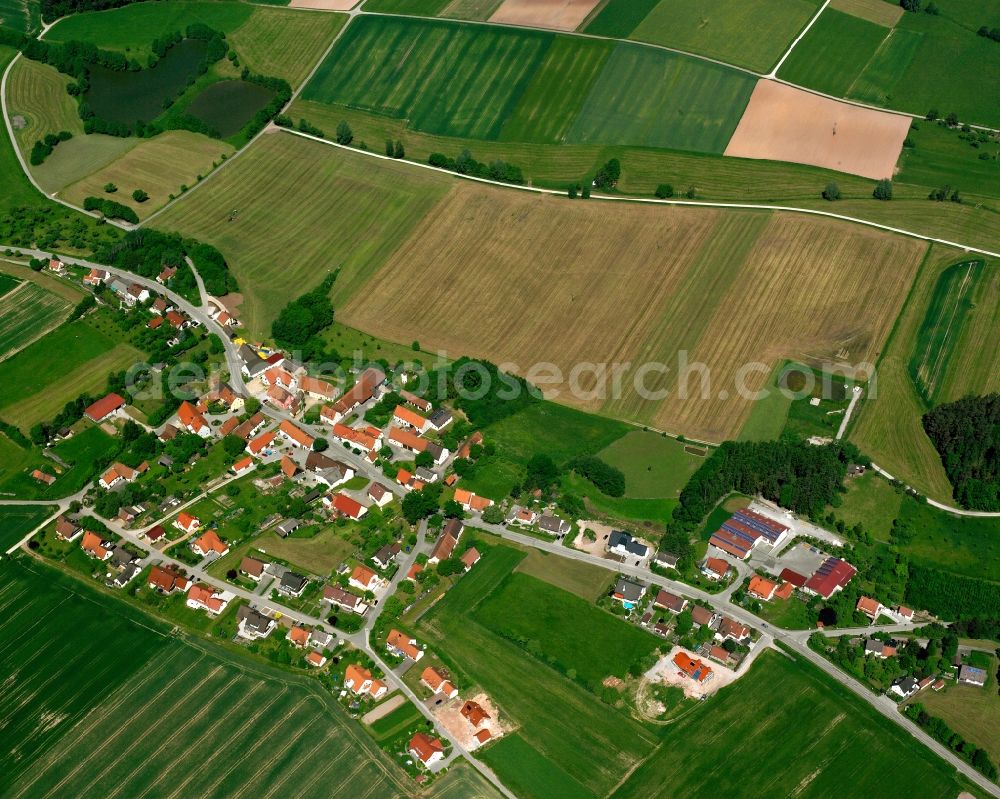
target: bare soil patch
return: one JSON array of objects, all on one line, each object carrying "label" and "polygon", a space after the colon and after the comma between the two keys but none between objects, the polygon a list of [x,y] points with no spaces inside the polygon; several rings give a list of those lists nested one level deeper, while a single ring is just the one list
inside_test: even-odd
[{"label": "bare soil patch", "polygon": [[396,695],[389,698],[370,711],[361,718],[362,722],[369,725],[382,718],[387,715],[400,706],[406,703],[407,699],[403,694],[397,693]]},{"label": "bare soil patch", "polygon": [[901,115],[858,107],[762,78],[756,85],[748,105],[725,151],[726,156],[783,161],[813,165],[874,179],[892,177],[911,119]]},{"label": "bare soil patch", "polygon": [[493,22],[568,31],[573,31],[581,24],[598,4],[599,0],[505,0],[488,21]]},{"label": "bare soil patch", "polygon": [[[436,719],[465,749],[474,750],[482,744],[474,737],[476,733],[485,729],[490,731],[492,741],[513,730],[511,722],[501,719],[500,712],[487,694],[481,692],[466,698],[458,697],[440,706],[434,713]],[[468,698],[479,704],[491,717],[485,720],[475,727],[461,714],[461,709]]]},{"label": "bare soil patch", "polygon": [[361,0],[291,0],[288,7],[293,8],[317,10],[332,11],[345,11],[349,10],[359,3]]},{"label": "bare soil patch", "polygon": [[[702,658],[695,652],[675,646],[663,657],[644,675],[647,680],[681,687],[687,697],[698,699],[712,694],[739,678],[736,672],[714,661]],[[673,662],[674,655],[681,651],[700,659],[711,668],[713,677],[705,683],[699,683],[683,674]]]}]

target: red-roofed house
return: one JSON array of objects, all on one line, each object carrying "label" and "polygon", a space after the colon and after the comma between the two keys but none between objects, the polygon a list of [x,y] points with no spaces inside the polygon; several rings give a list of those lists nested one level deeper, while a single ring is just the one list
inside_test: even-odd
[{"label": "red-roofed house", "polygon": [[265,371],[262,376],[262,382],[266,385],[279,387],[287,391],[291,391],[295,389],[297,385],[297,381],[294,376],[282,368],[275,366]]},{"label": "red-roofed house", "polygon": [[873,621],[886,610],[878,600],[865,596],[859,598],[855,609],[868,617]]},{"label": "red-roofed house", "polygon": [[86,554],[93,558],[103,561],[111,557],[113,553],[113,545],[103,540],[98,534],[89,531],[83,533],[83,538],[81,542],[81,547]]},{"label": "red-roofed house", "polygon": [[711,667],[703,663],[700,659],[696,659],[684,651],[680,651],[673,657],[673,662],[678,668],[682,672],[688,677],[702,684],[709,682],[714,676]]},{"label": "red-roofed house", "polygon": [[385,374],[379,369],[375,367],[369,367],[359,374],[354,385],[339,399],[331,406],[328,414],[324,416],[332,423],[338,422],[355,408],[375,396],[386,379]]},{"label": "red-roofed house", "polygon": [[475,547],[471,547],[466,550],[460,558],[461,561],[465,567],[465,571],[469,571],[481,558],[481,555]]},{"label": "red-roofed house", "polygon": [[394,411],[393,420],[398,426],[411,428],[420,433],[426,432],[429,427],[428,420],[414,411],[402,405],[397,405]]},{"label": "red-roofed house", "polygon": [[242,475],[253,469],[254,464],[252,459],[249,455],[233,463],[231,469],[235,475]]},{"label": "red-roofed house", "polygon": [[181,512],[173,523],[173,526],[186,533],[194,533],[200,526],[200,520],[197,518],[185,512]]},{"label": "red-roofed house", "polygon": [[423,413],[428,413],[434,408],[431,402],[408,391],[404,390],[400,390],[398,393],[406,403],[413,406]]},{"label": "red-roofed house", "polygon": [[335,513],[355,520],[359,520],[366,514],[368,509],[356,500],[342,493],[339,492],[335,494],[323,496],[323,504]]},{"label": "red-roofed house", "polygon": [[290,421],[286,420],[279,425],[279,430],[280,434],[295,446],[311,449],[315,440],[314,437]]},{"label": "red-roofed house", "polygon": [[109,393],[109,394],[87,407],[84,412],[85,416],[96,423],[98,423],[119,412],[126,404],[126,400],[116,393]]},{"label": "red-roofed house", "polygon": [[708,557],[702,567],[702,573],[713,580],[724,579],[732,568],[728,562],[721,558]]},{"label": "red-roofed house", "polygon": [[396,629],[391,629],[386,642],[386,649],[390,652],[400,657],[405,657],[412,660],[417,661],[424,655],[424,651],[417,646],[416,640]]},{"label": "red-roofed house", "polygon": [[384,585],[384,581],[372,570],[362,565],[358,565],[354,569],[349,578],[349,585],[357,588],[363,591],[370,591],[374,592]]},{"label": "red-roofed house", "polygon": [[753,575],[748,586],[748,593],[752,596],[763,601],[770,601],[774,596],[779,586],[774,582],[758,575]]},{"label": "red-roofed house", "polygon": [[265,451],[269,449],[278,432],[272,430],[261,434],[249,441],[246,449],[251,455],[260,457]]},{"label": "red-roofed house", "polygon": [[467,700],[463,705],[460,711],[461,715],[466,718],[473,727],[478,727],[485,721],[490,719],[491,717],[483,707],[473,700]]},{"label": "red-roofed house", "polygon": [[356,695],[368,695],[377,700],[384,696],[388,689],[386,685],[373,677],[370,671],[356,664],[349,664],[345,670],[344,687],[351,691]]},{"label": "red-roofed house", "polygon": [[338,423],[333,426],[331,437],[338,441],[346,443],[363,451],[372,451],[377,447],[381,439],[381,432],[374,428],[367,428],[363,430],[356,430],[345,425]]},{"label": "red-roofed house", "polygon": [[186,590],[188,586],[188,579],[168,568],[153,566],[148,577],[148,584],[151,589],[155,589],[164,594],[168,594],[175,590]]},{"label": "red-roofed house", "polygon": [[229,547],[217,534],[214,530],[208,530],[191,543],[191,549],[197,554],[203,557],[213,552],[222,557],[229,552]]},{"label": "red-roofed house", "polygon": [[465,510],[470,511],[480,512],[494,504],[493,500],[483,497],[478,496],[467,490],[460,488],[456,489],[454,498]]},{"label": "red-roofed house", "polygon": [[414,757],[422,762],[425,766],[429,767],[444,757],[444,748],[440,741],[436,738],[432,738],[425,733],[419,732],[413,735],[408,745],[408,752]]},{"label": "red-roofed house", "polygon": [[333,384],[308,375],[306,375],[301,378],[299,386],[302,391],[309,396],[317,399],[326,400],[334,399],[337,395],[337,388]]},{"label": "red-roofed house", "polygon": [[189,589],[186,603],[188,607],[196,610],[203,609],[214,615],[221,613],[228,604],[229,600],[225,593],[221,592],[210,586],[199,584],[193,584]]},{"label": "red-roofed house", "polygon": [[427,667],[423,672],[420,680],[434,695],[443,694],[446,698],[451,699],[458,695],[458,689],[448,680],[448,675],[433,667]]},{"label": "red-roofed house", "polygon": [[834,557],[828,557],[819,568],[806,582],[802,588],[807,592],[817,594],[826,600],[834,593],[844,588],[850,581],[856,573],[856,569],[846,562]]},{"label": "red-roofed house", "polygon": [[178,419],[181,426],[190,432],[206,439],[211,433],[211,428],[205,419],[191,403],[184,401],[178,410]]},{"label": "red-roofed house", "polygon": [[301,648],[307,645],[309,638],[309,630],[301,626],[295,625],[290,628],[288,633],[286,636],[287,640],[297,647]]},{"label": "red-roofed house", "polygon": [[88,274],[83,277],[82,281],[85,285],[98,286],[104,283],[111,275],[105,270],[94,268],[92,268]]}]

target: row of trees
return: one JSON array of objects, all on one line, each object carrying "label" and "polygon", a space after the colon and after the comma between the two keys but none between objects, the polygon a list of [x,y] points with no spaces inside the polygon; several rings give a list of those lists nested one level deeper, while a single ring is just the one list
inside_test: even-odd
[{"label": "row of trees", "polygon": [[115,218],[129,223],[136,224],[139,222],[139,217],[133,209],[123,204],[111,199],[92,196],[89,196],[84,199],[83,206],[84,210],[91,212],[97,211],[107,218]]},{"label": "row of trees", "polygon": [[923,416],[923,426],[941,458],[946,472],[953,487],[956,500],[964,508],[986,511],[1000,511],[1000,393],[977,397],[966,397],[957,401],[938,406]]},{"label": "row of trees", "polygon": [[42,164],[52,153],[54,149],[59,143],[69,140],[72,136],[71,132],[63,130],[56,134],[48,133],[42,139],[35,142],[30,154],[30,163],[36,166]]},{"label": "row of trees", "polygon": [[620,497],[624,495],[626,486],[624,472],[595,456],[583,455],[575,458],[568,464],[569,468],[586,478],[605,494],[614,497]]},{"label": "row of trees", "polygon": [[955,732],[942,720],[927,713],[922,704],[914,703],[904,707],[903,712],[920,727],[928,732],[931,736],[949,748],[989,779],[996,781],[998,776],[998,771],[996,766],[991,760],[985,750],[966,740],[962,736]]},{"label": "row of trees", "polygon": [[433,153],[429,156],[428,163],[433,166],[466,175],[502,182],[521,185],[525,182],[521,168],[500,159],[496,159],[488,164],[475,159],[468,149],[463,149],[455,159],[440,153]]}]

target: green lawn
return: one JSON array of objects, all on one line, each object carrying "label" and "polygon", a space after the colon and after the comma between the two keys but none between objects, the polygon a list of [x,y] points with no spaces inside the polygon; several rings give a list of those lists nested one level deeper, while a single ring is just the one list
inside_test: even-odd
[{"label": "green lawn", "polygon": [[629,38],[655,43],[711,57],[760,72],[766,72],[775,64],[801,30],[818,10],[819,0],[661,0],[630,34]]},{"label": "green lawn", "polygon": [[584,29],[586,33],[614,38],[627,38],[655,7],[659,4],[661,0],[608,0]]},{"label": "green lawn", "polygon": [[411,725],[422,717],[420,713],[412,703],[408,701],[391,712],[375,721],[370,725],[370,729],[375,738],[379,740],[390,738]]},{"label": "green lawn", "polygon": [[895,179],[900,182],[936,187],[949,185],[959,190],[963,195],[980,194],[996,197],[1000,190],[1000,140],[986,136],[983,142],[979,135],[950,128],[939,122],[918,121],[911,124],[909,138],[914,146],[904,148],[898,165],[899,169]]},{"label": "green lawn", "polygon": [[[572,790],[574,796],[604,797],[623,776],[655,748],[655,737],[625,714],[603,704],[597,697],[475,621],[478,604],[488,599],[525,555],[507,546],[491,547],[473,570],[461,578],[419,622],[418,632],[435,641],[438,650],[447,654],[448,660],[489,693],[503,714],[519,726],[518,736],[538,754],[530,759],[531,769],[525,770],[521,756],[524,749],[509,739],[484,750],[483,757],[505,784],[518,788],[518,795],[531,799],[551,796],[552,785],[561,784],[563,795]],[[608,751],[615,751],[615,758],[607,758]]]},{"label": "green lawn", "polygon": [[[663,745],[612,794],[613,799],[646,799],[670,785],[670,796],[731,795],[756,799],[794,795],[798,797],[863,796],[882,791],[886,773],[893,773],[893,796],[954,796],[967,789],[950,765],[932,755],[903,728],[881,716],[860,699],[802,659],[765,650],[739,681],[676,723],[664,729]],[[719,768],[720,763],[753,763],[752,773],[740,768]],[[908,764],[904,770],[896,766],[902,759]]]},{"label": "green lawn", "polygon": [[846,492],[842,498],[842,504],[833,511],[850,527],[860,523],[878,540],[887,542],[893,522],[898,515],[903,499],[903,494],[892,487],[888,481],[870,470],[862,476],[848,480],[846,484]]},{"label": "green lawn", "polygon": [[567,141],[582,144],[622,144],[716,153],[723,152],[749,100],[755,81],[751,76],[724,67],[656,49],[621,42],[612,52],[567,135]]},{"label": "green lawn", "polygon": [[5,505],[0,507],[0,557],[9,548],[19,542],[21,538],[35,528],[55,511],[55,506],[21,505]]},{"label": "green lawn", "polygon": [[0,298],[1,298],[19,285],[21,281],[9,275],[0,272]]},{"label": "green lawn", "polygon": [[[283,793],[291,788],[306,799],[353,796],[361,783],[371,797],[388,799],[407,793],[405,777],[345,716],[332,696],[315,680],[258,664],[211,643],[171,633],[168,626],[119,601],[45,567],[23,560],[0,563],[0,607],[16,603],[19,612],[4,614],[0,627],[5,646],[0,656],[3,673],[18,676],[0,713],[0,750],[5,753],[6,767],[0,775],[0,794],[34,796],[71,794],[81,797],[107,796],[112,784],[129,796],[165,796],[183,785],[194,796]],[[278,751],[267,744],[276,739],[283,743]],[[245,765],[258,756],[255,769]]]},{"label": "green lawn", "polygon": [[[4,436],[0,436],[0,454],[4,455],[0,463],[0,493],[13,494],[19,498],[36,499],[55,499],[70,495],[81,489],[94,477],[95,463],[104,462],[117,445],[116,439],[97,427],[85,423],[84,428],[70,439],[57,444],[52,448],[55,455],[68,464],[69,468],[65,469],[56,462],[43,456],[39,448],[22,449]],[[51,486],[47,486],[31,478],[28,473],[35,468],[56,476],[58,480]]]},{"label": "green lawn", "polygon": [[632,429],[631,425],[542,400],[488,427],[483,432],[486,439],[495,443],[499,453],[515,461],[526,462],[533,454],[546,453],[559,464],[581,454],[595,454]]},{"label": "green lawn", "polygon": [[601,514],[632,521],[645,521],[660,525],[669,519],[674,509],[678,503],[678,499],[664,498],[650,498],[612,497],[602,492],[590,481],[575,473],[569,473],[563,477],[562,483],[565,489],[570,491],[585,499],[588,506]]},{"label": "green lawn", "polygon": [[610,676],[627,677],[631,665],[654,650],[659,642],[651,634],[595,607],[592,603],[523,573],[515,573],[506,579],[474,612],[473,618],[487,629],[524,647],[532,655],[599,692],[601,681]]},{"label": "green lawn", "polygon": [[40,27],[40,3],[36,0],[0,0],[0,23],[5,27],[21,32],[36,33]]},{"label": "green lawn", "polygon": [[676,498],[690,477],[704,461],[704,457],[691,454],[684,449],[691,446],[672,438],[648,431],[632,430],[597,454],[605,462],[622,470],[626,479],[625,497],[634,498]]}]

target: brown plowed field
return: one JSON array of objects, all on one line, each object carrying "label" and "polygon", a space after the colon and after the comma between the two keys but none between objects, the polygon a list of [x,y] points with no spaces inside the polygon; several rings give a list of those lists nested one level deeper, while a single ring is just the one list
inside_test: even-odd
[{"label": "brown plowed field", "polygon": [[568,31],[574,31],[598,4],[599,0],[505,0],[488,21],[493,22]]},{"label": "brown plowed field", "polygon": [[[763,364],[747,372],[743,384],[752,392],[763,385],[778,358],[873,362],[898,312],[926,247],[922,243],[846,223],[791,214],[576,201],[459,184],[431,212],[387,262],[337,313],[342,322],[396,341],[419,340],[424,348],[488,358],[527,376],[533,364],[551,362],[562,370],[564,382],[542,386],[559,401],[716,441],[737,434],[752,401],[735,395],[739,370],[746,364]],[[580,362],[625,363],[622,395],[573,396],[567,377]],[[678,352],[710,368],[710,396],[702,399],[699,380],[689,381],[694,396],[683,400],[677,393]],[[647,376],[645,385],[670,391],[666,398],[642,399],[633,388],[637,363],[662,361],[671,371]],[[595,383],[584,374],[581,387],[591,389]]]},{"label": "brown plowed field", "polygon": [[911,121],[907,116],[859,107],[762,78],[757,82],[748,105],[724,153],[728,156],[784,161],[818,166],[874,179],[891,178]]}]

